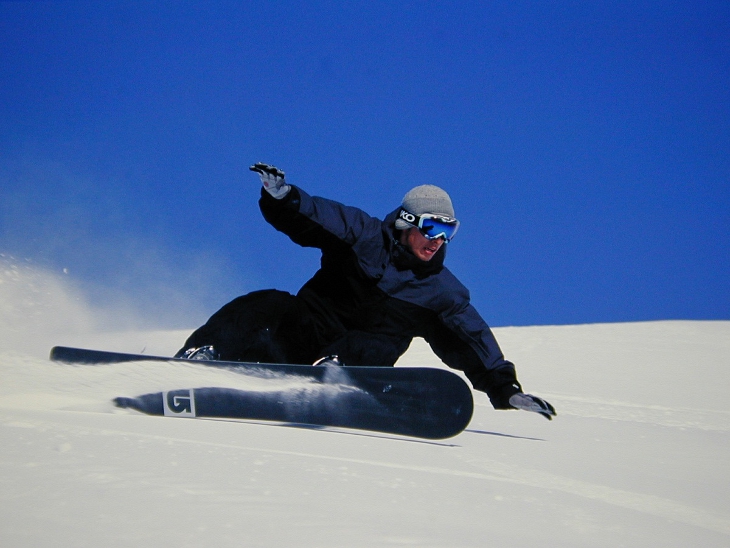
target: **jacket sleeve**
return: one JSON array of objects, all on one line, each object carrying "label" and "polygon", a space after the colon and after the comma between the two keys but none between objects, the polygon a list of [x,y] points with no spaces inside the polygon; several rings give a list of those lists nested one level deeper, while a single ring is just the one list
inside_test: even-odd
[{"label": "jacket sleeve", "polygon": [[435,354],[451,367],[463,371],[475,389],[485,392],[495,409],[512,409],[508,398],[522,389],[517,379],[514,364],[506,360],[490,328],[471,304],[467,303],[457,311],[442,316],[437,327],[429,334],[427,340]]},{"label": "jacket sleeve", "polygon": [[296,243],[305,247],[325,248],[344,244],[352,247],[363,235],[379,231],[381,222],[360,209],[319,197],[313,197],[297,187],[292,185],[290,192],[281,200],[275,199],[262,189],[259,205],[265,220],[278,230],[289,236]]}]

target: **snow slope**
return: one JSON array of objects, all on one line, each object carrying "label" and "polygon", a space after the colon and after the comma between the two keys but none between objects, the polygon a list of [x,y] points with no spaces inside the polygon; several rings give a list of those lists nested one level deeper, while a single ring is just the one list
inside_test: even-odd
[{"label": "snow slope", "polygon": [[[678,546],[730,546],[730,416],[724,395],[730,384],[730,322],[668,322],[494,329],[506,355],[516,363],[523,386],[553,402],[560,416],[551,422],[529,412],[494,411],[483,394],[475,393],[475,415],[467,431],[454,438],[437,442],[336,429],[295,428],[271,423],[153,417],[112,407],[111,398],[191,386],[241,386],[241,376],[192,364],[140,363],[109,366],[68,366],[47,361],[50,346],[60,344],[169,355],[178,348],[188,331],[101,331],[93,311],[58,277],[5,260],[0,278],[0,465],[0,546],[357,546]],[[398,365],[442,366],[422,341],[416,341]]]}]

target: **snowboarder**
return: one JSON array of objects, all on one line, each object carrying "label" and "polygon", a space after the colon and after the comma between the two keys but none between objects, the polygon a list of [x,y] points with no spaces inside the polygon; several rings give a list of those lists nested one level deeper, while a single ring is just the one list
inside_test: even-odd
[{"label": "snowboarder", "polygon": [[176,357],[281,363],[313,363],[327,358],[346,365],[393,366],[416,336],[424,338],[438,357],[451,368],[463,371],[475,389],[485,392],[496,409],[520,409],[535,412],[549,419],[557,413],[546,400],[522,392],[513,364],[505,359],[489,327],[470,303],[469,292],[444,265],[446,249],[459,227],[450,197],[443,189],[432,185],[416,186],[406,194],[400,206],[380,221],[359,209],[309,194],[285,180],[285,173],[273,166],[257,163],[249,168],[259,174],[263,186],[259,203],[264,219],[299,245],[321,249],[321,268],[295,295],[275,290],[257,291],[237,298],[224,306],[190,336]]}]

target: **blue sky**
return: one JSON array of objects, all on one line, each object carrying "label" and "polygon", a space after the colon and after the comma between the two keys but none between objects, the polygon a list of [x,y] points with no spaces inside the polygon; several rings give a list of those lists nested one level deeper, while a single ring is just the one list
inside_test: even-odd
[{"label": "blue sky", "polygon": [[298,248],[264,222],[257,209],[258,180],[246,167],[257,160],[284,168],[291,183],[382,217],[397,206],[407,190],[418,184],[437,184],[450,192],[463,227],[449,248],[448,265],[470,289],[475,306],[492,326],[684,319],[730,319],[730,3],[717,1],[497,2],[363,2],[103,1],[0,1],[0,253],[58,272],[96,303],[126,303],[152,324],[194,327],[225,302],[248,291],[272,286],[294,292],[318,268],[318,252]]}]

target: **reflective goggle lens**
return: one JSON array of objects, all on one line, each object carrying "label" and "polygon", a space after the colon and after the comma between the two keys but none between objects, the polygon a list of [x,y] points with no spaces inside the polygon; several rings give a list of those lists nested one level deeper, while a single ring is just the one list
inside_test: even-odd
[{"label": "reflective goggle lens", "polygon": [[436,239],[442,236],[447,243],[454,237],[459,227],[459,222],[458,220],[445,217],[429,215],[422,215],[419,220],[418,227],[422,234],[429,239]]},{"label": "reflective goggle lens", "polygon": [[444,238],[445,242],[449,242],[454,236],[458,230],[460,224],[457,219],[440,215],[430,214],[423,214],[419,216],[410,213],[405,210],[401,210],[399,217],[412,225],[417,227],[424,236],[428,239],[436,239],[440,237]]}]

